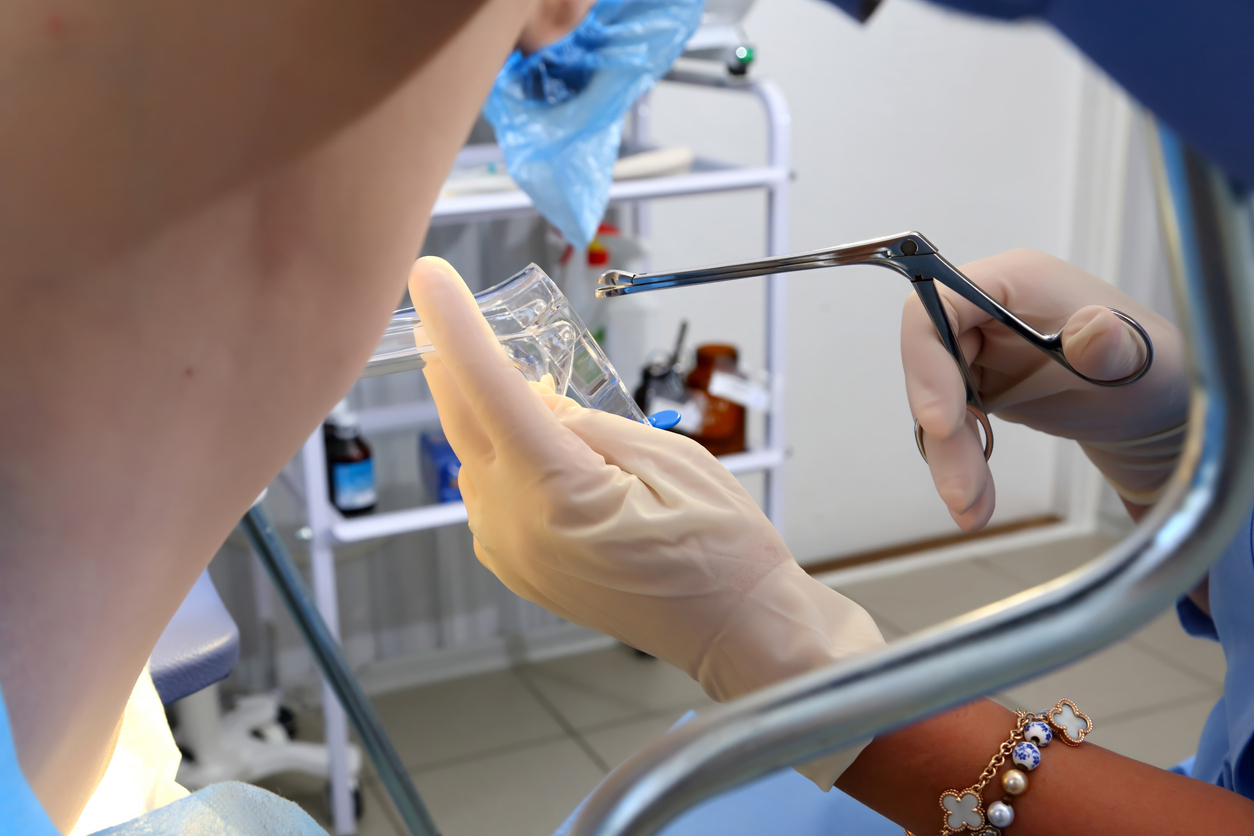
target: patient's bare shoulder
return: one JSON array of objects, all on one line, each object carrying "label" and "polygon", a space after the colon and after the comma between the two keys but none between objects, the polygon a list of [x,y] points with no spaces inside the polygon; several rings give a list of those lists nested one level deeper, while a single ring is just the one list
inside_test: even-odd
[{"label": "patient's bare shoulder", "polygon": [[0,676],[24,773],[57,825],[68,830],[89,795],[127,697],[160,631],[239,516],[350,384],[397,301],[441,183],[528,11],[529,2],[490,0],[450,3],[409,0],[64,0],[25,0],[0,7],[0,354],[0,434],[6,438],[0,481]]}]

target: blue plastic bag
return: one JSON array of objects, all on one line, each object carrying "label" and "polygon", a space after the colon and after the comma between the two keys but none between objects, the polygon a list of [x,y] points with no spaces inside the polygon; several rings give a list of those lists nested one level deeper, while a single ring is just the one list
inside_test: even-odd
[{"label": "blue plastic bag", "polygon": [[623,117],[639,96],[648,91],[671,66],[700,22],[704,0],[598,0],[582,23],[565,38],[528,56],[515,51],[500,71],[483,112],[494,127],[511,175],[540,211],[577,250],[587,249],[604,215],[622,131]]}]

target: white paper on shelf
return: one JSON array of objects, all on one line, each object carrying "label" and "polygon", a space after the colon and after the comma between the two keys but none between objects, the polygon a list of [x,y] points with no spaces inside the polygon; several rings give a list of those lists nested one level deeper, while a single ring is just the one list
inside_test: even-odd
[{"label": "white paper on shelf", "polygon": [[704,424],[704,411],[701,403],[694,399],[682,403],[662,397],[654,396],[650,401],[650,409],[655,413],[671,409],[680,415],[680,420],[673,428],[684,434],[689,435],[700,432]]},{"label": "white paper on shelf", "polygon": [[724,399],[756,411],[768,411],[770,402],[770,394],[765,388],[758,386],[739,376],[715,370],[712,374],[707,390],[710,395]]}]

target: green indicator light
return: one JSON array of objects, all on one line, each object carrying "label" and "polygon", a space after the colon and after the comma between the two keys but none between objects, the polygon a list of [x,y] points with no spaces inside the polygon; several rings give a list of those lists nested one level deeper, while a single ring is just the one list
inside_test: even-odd
[{"label": "green indicator light", "polygon": [[734,55],[743,63],[751,63],[754,59],[754,52],[751,47],[741,46],[736,48]]}]

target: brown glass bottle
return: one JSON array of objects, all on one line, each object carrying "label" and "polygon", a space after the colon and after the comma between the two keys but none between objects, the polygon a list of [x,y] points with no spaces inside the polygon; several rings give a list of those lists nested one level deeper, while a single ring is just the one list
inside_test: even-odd
[{"label": "brown glass bottle", "polygon": [[709,395],[708,389],[712,375],[716,372],[738,375],[737,363],[738,353],[735,346],[723,344],[706,344],[698,347],[696,351],[696,366],[687,376],[687,387],[705,400],[704,418],[701,431],[691,437],[715,455],[722,455],[743,452],[745,448],[745,408],[739,404]]}]

